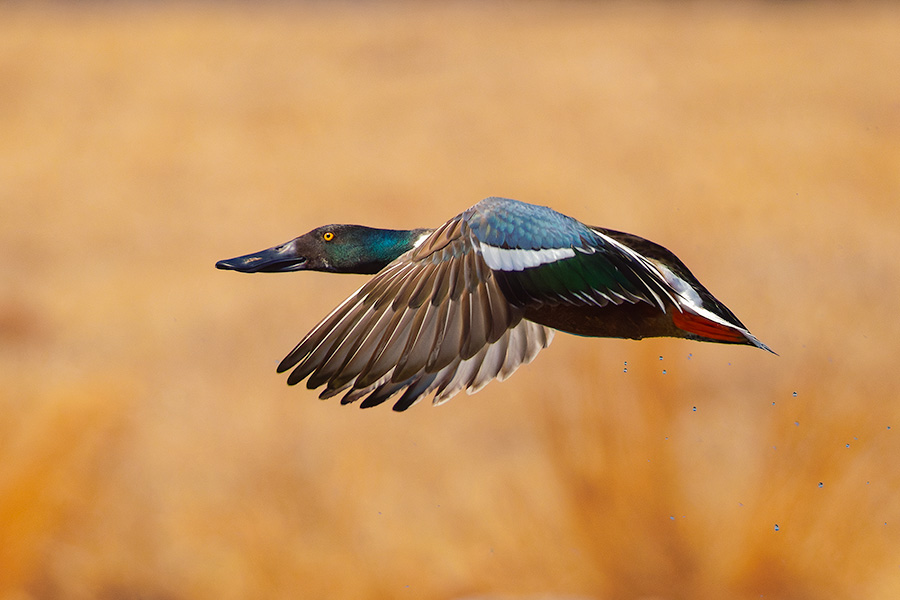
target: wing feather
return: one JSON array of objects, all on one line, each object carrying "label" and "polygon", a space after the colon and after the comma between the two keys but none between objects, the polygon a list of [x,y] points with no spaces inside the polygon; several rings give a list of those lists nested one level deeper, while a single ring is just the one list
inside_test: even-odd
[{"label": "wing feather", "polygon": [[306,378],[308,388],[325,387],[319,397],[330,398],[343,392],[342,405],[362,399],[361,407],[375,406],[402,392],[393,409],[404,410],[426,395],[435,393],[435,403],[443,402],[464,389],[476,391],[495,378],[505,378],[521,365],[531,361],[553,336],[548,328],[522,320],[522,310],[509,304],[494,275],[484,262],[476,240],[461,215],[433,232],[427,239],[382,270],[318,324],[279,365],[279,373],[293,368],[287,380],[293,385]]}]

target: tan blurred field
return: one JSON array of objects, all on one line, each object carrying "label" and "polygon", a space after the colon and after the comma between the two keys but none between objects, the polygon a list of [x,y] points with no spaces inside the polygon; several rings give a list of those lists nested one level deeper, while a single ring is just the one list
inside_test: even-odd
[{"label": "tan blurred field", "polygon": [[[895,4],[513,3],[392,4],[348,2],[268,5],[0,4],[0,598],[294,598],[887,599],[900,597],[900,20]],[[312,273],[250,276],[214,270],[215,260],[269,247],[331,221],[401,228],[437,225],[490,194],[553,206],[586,222],[637,233],[670,247],[779,357],[751,349],[668,340],[620,341],[557,336],[552,347],[509,380],[437,408],[420,405],[403,414],[323,403],[303,387],[289,388],[273,367],[313,324],[360,284],[363,278]]]}]

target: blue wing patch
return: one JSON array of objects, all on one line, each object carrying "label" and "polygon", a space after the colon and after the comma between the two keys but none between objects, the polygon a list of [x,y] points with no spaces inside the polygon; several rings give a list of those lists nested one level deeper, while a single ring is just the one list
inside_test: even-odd
[{"label": "blue wing patch", "polygon": [[480,202],[465,212],[462,217],[479,242],[503,249],[550,249],[580,247],[595,244],[602,244],[602,240],[590,229],[576,220],[547,207],[533,205],[505,198],[491,197]]}]

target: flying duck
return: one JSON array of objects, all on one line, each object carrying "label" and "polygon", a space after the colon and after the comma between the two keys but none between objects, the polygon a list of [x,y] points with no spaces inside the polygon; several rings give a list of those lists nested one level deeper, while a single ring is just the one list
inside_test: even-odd
[{"label": "flying duck", "polygon": [[402,391],[392,408],[402,412],[424,396],[434,393],[433,404],[440,404],[464,389],[472,395],[494,379],[503,380],[549,345],[556,330],[584,336],[638,339],[665,336],[709,342],[750,345],[773,352],[750,332],[727,307],[715,298],[671,251],[636,235],[588,225],[546,207],[490,196],[435,229],[392,230],[341,224],[320,227],[277,247],[218,262],[216,268],[251,273],[307,270],[375,275],[315,326],[279,364],[278,373],[292,370],[287,380],[291,386],[305,379],[310,390],[324,386],[322,400],[343,393],[342,405],[362,399],[361,407],[377,406]]}]

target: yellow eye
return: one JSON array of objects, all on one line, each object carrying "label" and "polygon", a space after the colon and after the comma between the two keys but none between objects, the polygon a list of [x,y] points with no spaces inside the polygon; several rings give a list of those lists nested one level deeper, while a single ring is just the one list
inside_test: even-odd
[{"label": "yellow eye", "polygon": [[325,232],[323,235],[323,239],[327,242],[332,240],[334,238],[334,234],[333,233],[329,231],[330,232]]}]

